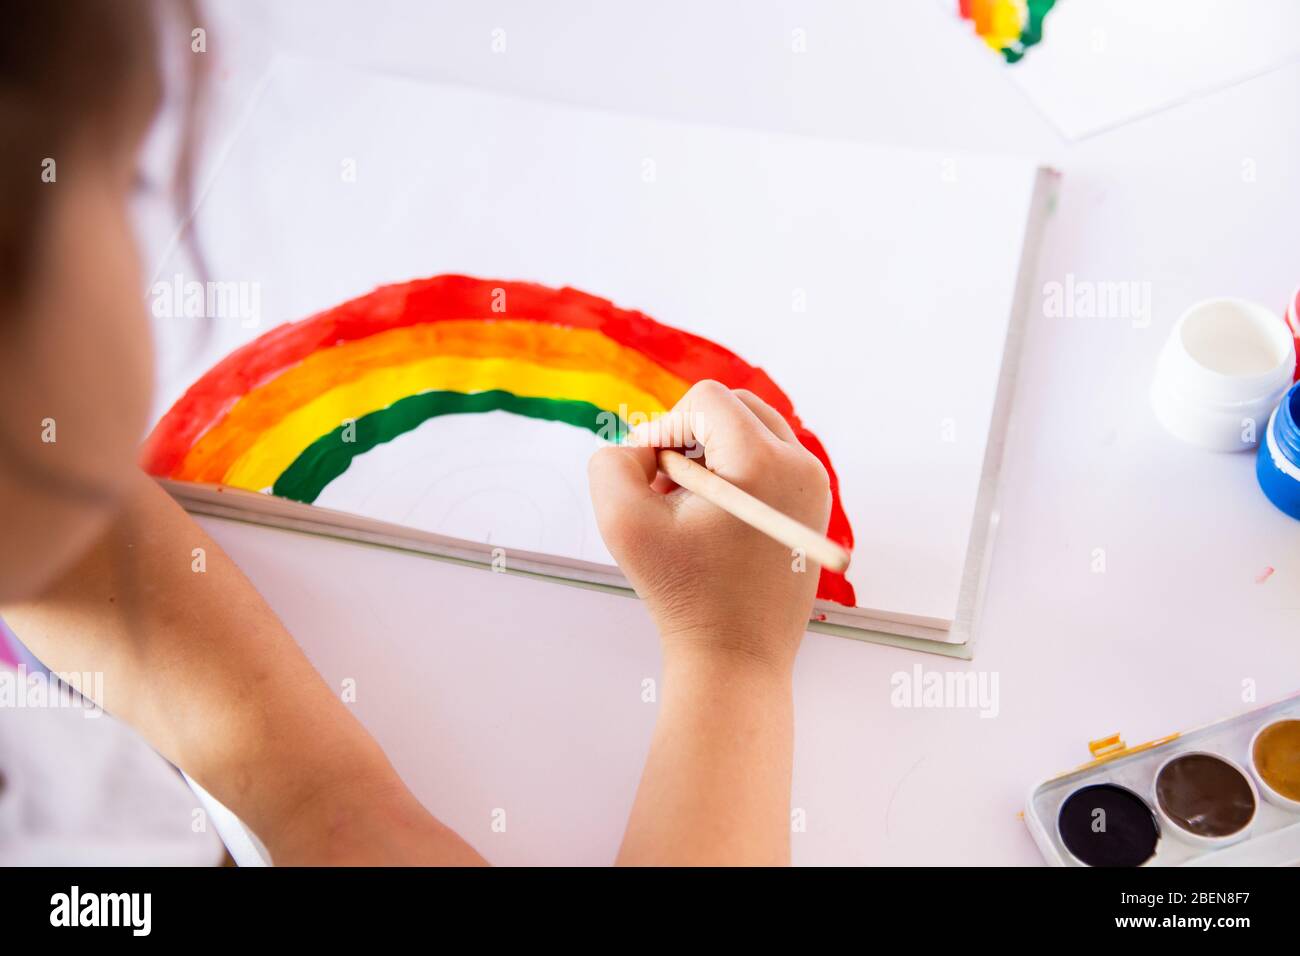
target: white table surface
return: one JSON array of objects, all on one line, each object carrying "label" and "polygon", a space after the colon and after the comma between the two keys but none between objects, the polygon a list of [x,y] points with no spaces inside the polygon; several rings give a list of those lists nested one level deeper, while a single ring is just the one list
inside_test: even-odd
[{"label": "white table surface", "polygon": [[[689,3],[471,2],[438,4],[207,0],[216,97],[211,157],[273,51],[280,49],[407,74],[654,116],[938,149],[1031,152],[1065,174],[1039,265],[1039,280],[1150,281],[1154,321],[1143,329],[1124,319],[1031,319],[1004,468],[1002,518],[983,627],[972,664],[820,635],[807,637],[797,665],[794,806],[806,812],[806,831],[793,834],[797,864],[1030,864],[1042,862],[1018,814],[1031,784],[1086,759],[1085,741],[1119,730],[1131,744],[1249,708],[1242,688],[1251,681],[1261,703],[1300,689],[1300,524],[1276,512],[1256,488],[1251,456],[1216,456],[1174,443],[1156,425],[1145,396],[1155,354],[1181,310],[1200,297],[1241,294],[1279,308],[1300,279],[1300,64],[1284,68],[1082,142],[1067,144],[1008,81],[998,58],[952,24],[939,3]],[[248,574],[331,684],[356,681],[355,710],[426,805],[495,863],[603,864],[613,860],[650,738],[656,706],[642,702],[642,681],[660,675],[655,629],[638,601],[207,518],[202,523]],[[917,666],[940,671],[974,669],[998,675],[999,710],[991,719],[970,710],[910,710],[891,707],[891,674]],[[806,30],[807,53],[790,52],[792,29]],[[491,53],[493,29],[506,30],[506,53]],[[1106,572],[1092,572],[1095,548],[1105,549]],[[157,248],[166,230],[157,222],[146,239]],[[506,832],[491,829],[496,810],[506,810]]]}]

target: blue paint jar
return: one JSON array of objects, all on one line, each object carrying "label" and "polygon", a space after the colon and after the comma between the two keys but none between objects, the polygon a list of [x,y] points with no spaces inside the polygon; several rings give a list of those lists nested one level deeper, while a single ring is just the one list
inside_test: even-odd
[{"label": "blue paint jar", "polygon": [[1300,519],[1300,382],[1291,387],[1270,417],[1264,440],[1259,443],[1256,471],[1259,483],[1265,494],[1280,510],[1294,518]]}]

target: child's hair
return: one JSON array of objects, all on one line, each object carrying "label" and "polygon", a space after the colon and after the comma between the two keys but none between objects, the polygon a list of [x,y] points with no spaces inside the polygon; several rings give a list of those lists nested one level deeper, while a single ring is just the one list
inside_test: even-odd
[{"label": "child's hair", "polygon": [[[11,306],[20,299],[39,247],[43,208],[54,186],[43,177],[53,159],[55,180],[62,164],[119,147],[124,126],[151,118],[162,100],[158,37],[178,34],[176,48],[189,53],[190,31],[199,24],[194,0],[177,0],[165,7],[160,0],[0,0],[0,305]],[[183,217],[189,208],[196,108],[204,56],[189,56],[183,125],[172,197]]]}]

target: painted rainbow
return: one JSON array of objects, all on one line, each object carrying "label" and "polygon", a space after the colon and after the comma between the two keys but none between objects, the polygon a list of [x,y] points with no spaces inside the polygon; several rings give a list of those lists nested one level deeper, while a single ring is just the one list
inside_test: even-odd
[{"label": "painted rainbow", "polygon": [[[443,275],[384,287],[306,319],[276,327],[228,355],[193,384],[156,425],[144,447],[142,465],[153,476],[248,489],[310,503],[359,456],[437,416],[498,411],[569,424],[605,437],[610,419],[633,409],[649,416],[670,409],[694,382],[708,378],[758,394],[788,420],[802,444],[822,461],[829,473],[833,499],[828,536],[851,550],[853,534],[841,502],[837,478],[823,445],[799,420],[787,395],[763,372],[717,344],[572,288],[553,289],[538,284]],[[848,606],[855,605],[853,588],[843,575],[823,570],[817,596]]]},{"label": "painted rainbow", "polygon": [[1043,22],[1057,0],[958,0],[958,12],[961,17],[972,22],[976,33],[993,49],[1001,53],[1007,63],[1014,63],[1022,59],[1028,49],[1043,39]]}]

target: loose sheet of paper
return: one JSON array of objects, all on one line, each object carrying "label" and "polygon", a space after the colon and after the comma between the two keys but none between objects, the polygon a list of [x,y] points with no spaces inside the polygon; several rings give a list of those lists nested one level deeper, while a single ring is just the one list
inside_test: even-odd
[{"label": "loose sheet of paper", "polygon": [[1045,19],[1044,38],[1020,62],[1007,68],[1015,83],[1066,137],[1076,140],[1300,59],[1300,4],[1292,0],[1060,0]]},{"label": "loose sheet of paper", "polygon": [[[197,220],[212,279],[253,284],[259,315],[216,318],[196,344],[189,321],[159,318],[161,373],[157,415],[218,358],[277,324],[302,318],[388,283],[452,272],[578,288],[714,340],[770,373],[829,451],[858,544],[850,574],[861,607],[940,623],[953,619],[1036,170],[1029,160],[902,151],[594,112],[285,59],[277,64],[201,204]],[[597,439],[581,430],[496,414],[439,418],[359,458],[318,500],[323,505],[436,531],[588,561],[612,561],[595,531],[586,489],[585,458]],[[162,284],[195,278],[178,252],[156,277]]]}]

